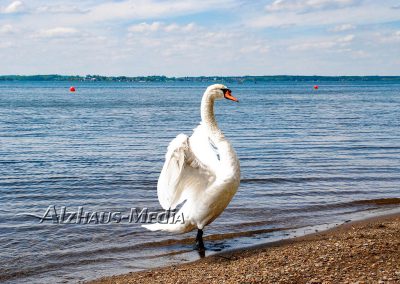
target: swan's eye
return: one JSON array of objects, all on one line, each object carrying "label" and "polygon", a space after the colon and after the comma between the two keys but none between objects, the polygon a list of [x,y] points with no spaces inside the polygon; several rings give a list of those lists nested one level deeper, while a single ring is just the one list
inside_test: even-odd
[{"label": "swan's eye", "polygon": [[232,91],[229,89],[221,89],[224,95],[228,92],[230,93]]}]

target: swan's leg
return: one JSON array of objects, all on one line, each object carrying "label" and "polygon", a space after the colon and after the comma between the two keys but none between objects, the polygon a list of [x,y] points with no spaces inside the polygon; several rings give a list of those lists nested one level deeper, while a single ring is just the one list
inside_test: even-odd
[{"label": "swan's leg", "polygon": [[204,251],[205,249],[204,243],[203,240],[203,231],[202,229],[198,229],[197,236],[196,235],[196,240],[195,249],[200,251]]}]

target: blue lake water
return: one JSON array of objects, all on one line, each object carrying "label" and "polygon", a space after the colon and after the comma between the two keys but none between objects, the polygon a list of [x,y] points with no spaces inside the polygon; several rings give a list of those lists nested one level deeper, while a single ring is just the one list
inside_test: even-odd
[{"label": "blue lake water", "polygon": [[[129,213],[132,208],[160,210],[156,194],[156,185],[168,143],[179,133],[190,134],[200,121],[199,105],[207,83],[74,83],[78,92],[69,93],[69,82],[0,82],[0,281],[12,283],[73,282],[196,259],[198,255],[191,250],[195,232],[182,235],[146,231],[139,224],[126,222],[103,224],[57,224],[48,219],[39,224],[39,219],[26,214],[43,216],[50,205],[59,213],[64,205],[67,211],[110,212]],[[398,209],[398,205],[382,207],[357,201],[400,197],[400,83],[368,82],[319,82],[319,91],[311,89],[315,82],[261,84],[230,84],[233,94],[241,100],[239,104],[228,101],[216,102],[216,115],[220,127],[233,144],[240,159],[242,176],[239,191],[223,214],[205,230],[207,254],[276,239],[316,225],[339,223],[352,218],[388,209]]]}]

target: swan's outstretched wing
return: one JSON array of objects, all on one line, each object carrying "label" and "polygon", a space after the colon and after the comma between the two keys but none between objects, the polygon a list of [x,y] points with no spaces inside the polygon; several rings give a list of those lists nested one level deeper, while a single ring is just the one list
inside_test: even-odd
[{"label": "swan's outstretched wing", "polygon": [[215,180],[215,174],[206,166],[197,159],[190,147],[189,142],[189,137],[183,134],[180,134],[169,144],[165,162],[158,181],[157,190],[159,202],[164,209],[173,209],[179,204],[189,198],[195,198],[198,193],[205,190],[209,184]]}]

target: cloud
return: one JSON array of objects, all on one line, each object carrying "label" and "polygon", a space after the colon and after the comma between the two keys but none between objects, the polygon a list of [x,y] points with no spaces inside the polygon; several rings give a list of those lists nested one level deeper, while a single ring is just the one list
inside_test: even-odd
[{"label": "cloud", "polygon": [[[265,41],[261,39],[240,30],[234,30],[226,31],[223,29],[213,29],[191,24],[182,25],[154,22],[152,23],[144,23],[130,27],[131,33],[127,40],[125,47],[131,49],[127,54],[152,54],[141,57],[151,58],[155,61],[173,65],[179,62],[190,62],[200,69],[209,66],[209,68],[224,68],[244,57],[251,59],[256,57],[258,62],[263,62],[263,56],[268,53],[269,47]],[[212,64],[211,62],[205,58],[212,58]],[[143,37],[143,32],[147,33]]]},{"label": "cloud", "polygon": [[264,43],[254,43],[256,44],[247,45],[242,47],[239,51],[244,54],[252,54],[257,53],[264,54],[269,52],[270,47]]},{"label": "cloud", "polygon": [[[298,27],[308,27],[328,25],[339,25],[344,23],[356,26],[368,24],[378,24],[392,22],[400,21],[400,16],[397,10],[392,9],[387,5],[383,5],[379,2],[369,1],[364,2],[352,0],[344,0],[336,3],[342,3],[342,5],[340,9],[308,9],[306,14],[301,8],[304,7],[311,7],[306,3],[325,3],[329,0],[315,0],[316,2],[311,0],[303,1],[296,0],[292,2],[285,0],[277,0],[271,4],[284,2],[286,6],[279,6],[280,4],[275,8],[275,12],[271,11],[263,14],[256,12],[251,16],[246,17],[245,23],[248,27],[255,28],[280,27],[284,26],[289,27],[297,26]],[[356,7],[353,5],[359,5]]]},{"label": "cloud", "polygon": [[6,42],[2,41],[1,43],[0,41],[0,49],[4,49],[8,48],[13,47],[13,44],[11,42],[7,41]]},{"label": "cloud", "polygon": [[169,24],[165,24],[161,22],[154,22],[149,24],[145,22],[139,24],[133,25],[128,28],[128,31],[136,33],[153,32],[163,31],[164,32],[188,32],[193,31],[195,27],[195,23],[190,23],[186,25],[179,25],[175,23]]},{"label": "cloud", "polygon": [[353,41],[353,40],[355,36],[351,34],[352,35],[348,35],[341,38],[337,39],[337,42],[342,43],[347,43]]},{"label": "cloud", "polygon": [[351,0],[276,0],[269,5],[265,7],[266,11],[271,12],[294,11],[299,12],[303,12],[315,10],[328,9],[336,9],[345,7],[353,5],[359,1]]},{"label": "cloud", "polygon": [[342,25],[337,25],[331,29],[330,30],[330,31],[335,32],[341,32],[355,29],[355,26],[351,24],[340,24]]},{"label": "cloud", "polygon": [[298,44],[293,45],[288,47],[288,50],[293,51],[303,51],[319,49],[324,49],[333,48],[331,47],[335,46],[335,42],[331,41],[326,41],[324,42],[310,42]]},{"label": "cloud", "polygon": [[68,14],[81,13],[85,13],[89,11],[88,9],[82,9],[75,6],[61,5],[47,5],[43,6],[40,6],[36,8],[36,12],[39,13],[61,14]]},{"label": "cloud", "polygon": [[4,8],[2,12],[6,14],[17,13],[17,12],[21,12],[23,8],[23,3],[20,1],[14,1]]},{"label": "cloud", "polygon": [[317,41],[315,40],[292,45],[287,48],[288,50],[293,51],[298,51],[319,50],[326,50],[334,48],[342,48],[346,46],[354,40],[355,36],[353,35],[346,35],[346,36],[334,39],[328,40],[321,40]]},{"label": "cloud", "polygon": [[218,9],[227,9],[238,4],[233,0],[224,0],[220,1],[216,0],[205,0],[201,1],[191,0],[178,0],[166,1],[144,0],[124,0],[126,1],[110,2],[100,4],[91,8],[86,18],[91,20],[89,21],[104,21],[118,19],[118,20],[127,19],[132,20],[137,19],[161,18],[182,15],[188,15],[205,11],[218,7]]},{"label": "cloud", "polygon": [[65,37],[69,36],[74,35],[79,32],[76,29],[67,27],[57,27],[55,28],[48,29],[44,30],[41,30],[37,35],[38,37],[49,38]]},{"label": "cloud", "polygon": [[381,32],[376,34],[375,37],[378,41],[385,44],[388,43],[395,43],[400,42],[400,30],[396,31],[395,31],[388,33],[383,33]]},{"label": "cloud", "polygon": [[159,22],[154,22],[150,24],[149,24],[145,22],[139,24],[131,26],[128,29],[128,31],[133,32],[152,32],[157,31],[160,29],[161,23]]},{"label": "cloud", "polygon": [[355,58],[368,58],[372,56],[367,52],[363,50],[355,50],[357,51],[353,51],[352,54]]},{"label": "cloud", "polygon": [[193,23],[190,23],[186,25],[171,24],[164,27],[166,28],[164,30],[167,32],[173,32],[177,31],[184,32],[188,32],[193,31],[196,27],[197,26]]},{"label": "cloud", "polygon": [[13,26],[9,24],[4,24],[6,25],[1,25],[0,28],[0,34],[3,34],[12,33],[14,30]]}]

